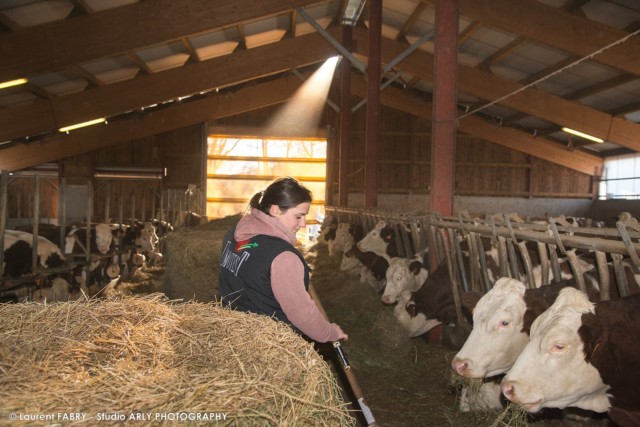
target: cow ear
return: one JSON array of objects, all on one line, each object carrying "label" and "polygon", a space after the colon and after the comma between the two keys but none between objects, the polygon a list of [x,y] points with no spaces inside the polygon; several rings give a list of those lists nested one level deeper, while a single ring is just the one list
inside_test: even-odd
[{"label": "cow ear", "polygon": [[476,291],[463,292],[461,300],[463,307],[472,313],[477,303],[482,296],[483,295]]},{"label": "cow ear", "polygon": [[419,273],[423,266],[422,262],[415,260],[417,261],[412,261],[409,265],[409,271],[414,275],[420,274]]}]

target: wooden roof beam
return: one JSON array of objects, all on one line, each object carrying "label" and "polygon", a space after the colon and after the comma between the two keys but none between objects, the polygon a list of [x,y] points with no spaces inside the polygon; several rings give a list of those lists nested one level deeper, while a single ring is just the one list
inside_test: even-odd
[{"label": "wooden roof beam", "polygon": [[[494,27],[565,51],[580,58],[589,56],[596,51],[629,35],[627,31],[616,29],[582,17],[567,11],[547,5],[535,0],[459,0],[461,15],[490,27]],[[634,75],[640,75],[640,37],[633,37],[620,44],[612,47],[593,57],[595,61]],[[437,0],[421,0],[432,3]],[[526,9],[526,14],[521,13]]]},{"label": "wooden roof beam", "polygon": [[324,41],[319,33],[311,33],[299,37],[286,39],[279,42],[196,63],[189,63],[182,67],[148,75],[142,75],[130,80],[92,88],[81,92],[60,97],[50,100],[42,100],[0,111],[0,141],[8,140],[41,133],[57,129],[62,126],[82,122],[99,117],[109,117],[150,105],[216,88],[237,84],[249,80],[320,62],[336,54],[334,48]]},{"label": "wooden roof beam", "polygon": [[271,0],[267,2],[257,2],[253,0],[235,0],[232,8],[227,0],[156,0],[144,1],[91,14],[23,29],[4,35],[1,49],[2,57],[0,64],[0,81],[10,80],[18,77],[65,68],[70,64],[84,62],[142,48],[146,46],[178,40],[186,36],[231,26],[250,20],[278,14],[319,2],[319,0]]},{"label": "wooden roof beam", "polygon": [[[640,152],[640,125],[619,117],[614,117],[609,114],[594,109],[575,101],[569,101],[536,88],[530,88],[503,99],[499,104],[518,111],[564,126],[579,130],[626,147]],[[458,91],[489,101],[501,98],[506,95],[514,93],[523,87],[521,84],[480,70],[459,64],[458,69]],[[427,81],[433,81],[433,55],[422,51],[416,51],[399,63],[396,68]],[[401,53],[404,45],[389,39],[382,39],[382,54],[383,62],[388,62]],[[353,40],[360,40],[355,45],[360,54],[367,55],[367,31],[356,29]]]},{"label": "wooden roof beam", "polygon": [[3,149],[0,158],[0,170],[14,171],[57,160],[63,158],[93,151],[130,141],[145,138],[157,134],[269,106],[287,101],[304,82],[296,76],[289,76],[264,83],[249,86],[235,91],[231,97],[227,94],[217,94],[198,100],[179,104],[149,113],[136,120],[124,120],[112,121],[108,125],[94,126],[76,130],[67,134],[59,133],[52,137],[27,144],[19,144]]}]

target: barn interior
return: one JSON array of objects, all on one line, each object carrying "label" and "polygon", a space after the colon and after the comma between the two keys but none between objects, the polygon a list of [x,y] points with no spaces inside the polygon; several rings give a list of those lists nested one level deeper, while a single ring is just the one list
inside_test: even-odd
[{"label": "barn interior", "polygon": [[[532,240],[555,248],[594,251],[618,267],[610,279],[621,295],[636,292],[633,283],[619,283],[625,261],[638,272],[640,168],[640,4],[634,0],[272,0],[259,2],[188,0],[8,0],[0,2],[0,231],[0,260],[5,261],[11,230],[50,235],[64,252],[70,228],[102,223],[126,225],[153,220],[173,226],[174,233],[160,234],[142,269],[118,255],[119,269],[110,275],[114,253],[91,254],[89,239],[77,238],[85,250],[66,257],[93,297],[100,298],[119,285],[119,295],[162,293],[169,298],[207,302],[216,301],[215,260],[223,232],[246,209],[249,198],[278,176],[293,175],[312,190],[314,198],[305,231],[299,235],[306,258],[316,267],[315,283],[331,317],[352,327],[352,343],[346,345],[381,425],[521,425],[493,413],[487,419],[460,413],[448,366],[454,350],[426,335],[405,340],[394,321],[392,308],[380,306],[378,292],[340,271],[340,260],[316,240],[323,220],[330,216],[372,230],[379,220],[394,226],[401,257],[425,248],[441,247],[432,267],[446,259],[446,247],[456,252],[454,235],[466,240],[470,234],[506,239],[509,246]],[[36,265],[37,241],[33,237],[29,274],[9,278],[3,265],[0,293],[6,299],[36,300],[69,265],[56,269]],[[602,414],[583,421],[527,420],[545,425],[615,425]],[[481,276],[473,274],[455,286],[487,290]],[[92,284],[91,263],[99,258],[103,277]],[[577,232],[567,220],[576,217],[588,226]],[[429,387],[411,377],[428,378]],[[398,403],[389,411],[387,398]],[[366,426],[360,414],[353,421]]]}]

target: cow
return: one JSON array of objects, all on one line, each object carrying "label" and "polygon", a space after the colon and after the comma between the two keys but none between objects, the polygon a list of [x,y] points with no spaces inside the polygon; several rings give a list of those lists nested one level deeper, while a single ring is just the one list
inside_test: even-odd
[{"label": "cow", "polygon": [[347,243],[341,259],[340,270],[351,276],[359,276],[362,271],[363,265],[354,254],[354,252],[352,249],[355,244],[353,243]]},{"label": "cow", "polygon": [[[60,226],[58,225],[46,223],[38,223],[38,235],[44,237],[51,242],[60,248]],[[15,231],[21,231],[33,234],[33,230],[34,226],[30,224],[25,224],[23,225],[19,225],[15,227]]]},{"label": "cow", "polygon": [[[408,310],[411,316],[421,313],[429,319],[434,318],[445,324],[459,324],[453,293],[453,286],[446,261],[440,264],[427,278],[425,282],[419,290],[412,294],[411,300],[413,303]],[[490,283],[495,283],[499,279],[498,250],[482,241],[485,248],[486,270]],[[535,286],[539,287],[542,281],[541,268],[537,252],[531,249],[529,253],[533,267],[532,272]],[[561,280],[571,280],[573,276],[567,260],[560,260],[561,274]],[[461,255],[465,271],[470,271],[469,253],[463,249]],[[586,261],[578,259],[581,268],[586,274],[593,269],[593,265]],[[526,280],[526,275],[520,272],[517,279],[521,281]]]},{"label": "cow", "polygon": [[441,324],[441,322],[434,318],[428,318],[422,313],[415,312],[415,302],[411,301],[412,293],[411,291],[404,290],[397,296],[397,303],[394,309],[394,316],[399,323],[403,326],[410,338],[416,337],[424,334]]},{"label": "cow", "polygon": [[94,284],[100,285],[104,282],[108,280],[106,273],[107,268],[112,262],[112,258],[114,247],[114,236],[111,224],[101,223],[96,225],[92,225],[88,231],[86,227],[80,227],[74,226],[68,234],[65,240],[65,254],[78,257],[84,257],[87,234],[89,231],[89,251],[90,255],[89,264],[89,278],[82,275],[83,265],[78,265],[74,271],[75,278],[74,282],[87,287]]},{"label": "cow", "polygon": [[[394,310],[394,315],[398,322],[406,328],[410,337],[416,337],[436,329],[442,324],[453,327],[459,323],[453,295],[452,285],[446,261],[437,267],[433,272],[429,274],[422,286],[415,292],[405,291],[401,292]],[[441,339],[442,332],[437,330],[437,339]],[[466,331],[464,338],[468,335]]]},{"label": "cow", "polygon": [[136,220],[130,225],[112,225],[112,229],[114,244],[113,248],[116,253],[107,269],[107,273],[110,279],[114,278],[122,272],[127,275],[130,275],[148,259],[154,262],[158,262],[162,259],[162,255],[156,250],[156,244],[159,240],[155,232],[155,226],[149,221],[144,222]]},{"label": "cow", "polygon": [[396,304],[398,295],[403,291],[417,291],[422,285],[428,277],[428,270],[424,267],[423,254],[418,254],[412,259],[400,257],[391,258],[386,274],[386,282],[384,292],[381,298],[382,303],[387,305]]},{"label": "cow", "polygon": [[554,302],[560,290],[567,286],[575,286],[575,282],[567,281],[528,290],[523,283],[513,278],[504,277],[497,280],[493,288],[481,297],[476,293],[470,292],[463,294],[463,304],[468,310],[473,311],[473,328],[465,343],[450,363],[455,373],[468,378],[485,378],[505,373],[513,364],[529,340],[529,331],[532,321]]},{"label": "cow", "polygon": [[386,273],[389,266],[390,258],[385,254],[379,254],[372,252],[364,252],[359,249],[357,245],[352,244],[350,248],[343,253],[343,258],[341,266],[349,265],[348,269],[353,269],[355,265],[360,265],[360,282],[368,284],[378,292],[384,288],[386,279]]},{"label": "cow", "polygon": [[[102,223],[91,227],[90,230],[90,244],[89,253],[95,253],[106,254],[110,251],[113,240],[113,235],[111,226],[108,224]],[[84,253],[82,249],[87,241],[86,239],[87,228],[75,227],[67,234],[65,241],[65,254]]]},{"label": "cow", "polygon": [[366,252],[386,253],[389,257],[398,257],[398,252],[395,240],[395,234],[393,228],[387,224],[384,220],[380,220],[361,240],[356,240],[358,246],[361,251]]},{"label": "cow", "polygon": [[528,411],[534,413],[545,407],[561,408],[574,407],[602,413],[607,411],[611,419],[621,427],[640,425],[640,357],[640,345],[635,337],[640,335],[640,293],[623,298],[596,303],[591,302],[585,292],[569,287],[561,290],[555,302],[533,322],[529,341],[502,382],[502,391],[506,398],[523,406]]},{"label": "cow", "polygon": [[[33,235],[27,232],[12,230],[5,230],[4,243],[4,262],[3,275],[13,277],[18,277],[25,274],[31,273],[35,274],[36,272],[31,271],[33,256],[32,241],[33,243]],[[58,246],[42,236],[38,236],[37,243],[37,264],[44,268],[54,268],[63,266],[66,263],[65,258]]]},{"label": "cow", "polygon": [[363,236],[364,234],[362,226],[358,224],[340,223],[336,225],[334,240],[328,240],[329,255],[332,256],[337,252],[343,252],[347,250],[347,245],[352,245],[359,241]]},{"label": "cow", "polygon": [[156,218],[148,220],[152,223],[156,230],[158,237],[161,237],[174,230],[173,226],[168,222],[163,220],[155,219]]}]

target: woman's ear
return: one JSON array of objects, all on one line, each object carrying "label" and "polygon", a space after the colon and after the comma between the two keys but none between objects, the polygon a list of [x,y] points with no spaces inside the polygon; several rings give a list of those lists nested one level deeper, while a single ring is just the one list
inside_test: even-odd
[{"label": "woman's ear", "polygon": [[274,204],[269,207],[269,214],[274,217],[281,214],[282,212],[279,207],[278,205]]}]

